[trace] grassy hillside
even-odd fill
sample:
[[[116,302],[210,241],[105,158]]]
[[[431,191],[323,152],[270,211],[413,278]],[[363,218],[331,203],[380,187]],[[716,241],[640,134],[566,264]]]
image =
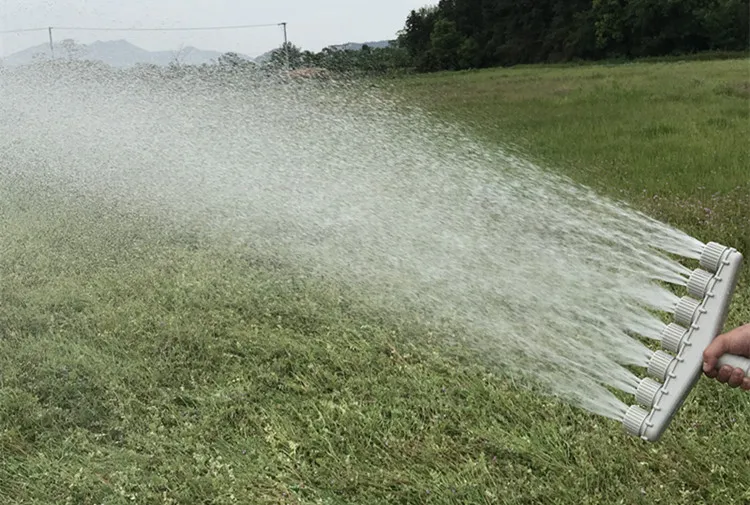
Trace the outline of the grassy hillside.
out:
[[[750,478],[745,462],[750,444],[750,395],[703,379],[659,445],[649,445],[625,434],[619,425],[523,390],[460,349],[445,350],[416,318],[384,316],[354,294],[321,280],[300,277],[292,266],[218,243],[205,243],[198,234],[140,216],[121,213],[93,199],[75,198],[3,177],[0,186],[0,502],[10,504],[452,503],[555,504],[747,503]],[[624,200],[705,240],[717,240],[750,253],[750,160],[746,141],[750,136],[750,78],[747,61],[733,61],[576,67],[535,67],[407,78],[396,83],[396,91],[444,118],[461,122],[490,144],[513,145],[545,165]],[[750,321],[750,276],[744,275],[729,319],[732,324]]]

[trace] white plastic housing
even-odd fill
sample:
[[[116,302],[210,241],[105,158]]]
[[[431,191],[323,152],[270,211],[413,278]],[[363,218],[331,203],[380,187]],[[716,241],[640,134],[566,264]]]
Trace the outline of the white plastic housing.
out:
[[[649,368],[653,368],[654,375],[659,375],[664,371],[664,381],[662,387],[656,392],[653,402],[653,406],[637,430],[635,429],[640,417],[637,410],[626,415],[622,422],[628,432],[650,442],[658,441],[702,373],[703,351],[722,330],[741,267],[743,259],[742,255],[734,249],[722,248],[720,255],[717,251],[720,246],[712,243],[707,246],[700,264],[709,272],[715,266],[715,274],[707,284],[706,295],[694,312],[691,304],[681,301],[680,320],[689,318],[691,322],[687,325],[688,332],[681,338],[676,357],[662,370],[666,356],[656,353]],[[744,358],[725,356],[721,360],[747,364],[750,372],[750,361]]]

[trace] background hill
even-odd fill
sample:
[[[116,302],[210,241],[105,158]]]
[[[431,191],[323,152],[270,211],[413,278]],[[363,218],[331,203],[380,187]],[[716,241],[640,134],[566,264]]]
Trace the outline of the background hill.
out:
[[[125,68],[140,64],[152,64],[164,66],[174,62],[179,62],[183,64],[198,65],[215,61],[224,53],[217,51],[199,49],[191,46],[168,51],[149,51],[124,40],[99,41],[86,45],[80,45],[70,41],[61,41],[55,45],[55,56],[59,58],[68,58],[92,60],[103,62],[114,67]],[[3,60],[2,63],[9,66],[16,66],[29,64],[36,58],[49,58],[50,54],[49,46],[45,43],[13,54]],[[361,50],[364,45],[374,48],[386,48],[392,44],[388,41],[361,42],[351,42],[330,47],[340,50]],[[260,63],[270,59],[272,50],[255,58],[242,54],[238,55],[243,58]]]
[[[99,41],[86,45],[80,45],[64,41],[55,45],[55,56],[61,58],[69,58],[101,61],[115,67],[125,68],[139,64],[153,64],[165,66],[173,62],[179,62],[185,64],[198,64],[209,63],[218,59],[223,54],[217,51],[200,49],[190,46],[168,51],[149,51],[124,40]],[[49,45],[43,44],[13,54],[3,60],[3,64],[11,66],[25,65],[40,57],[45,58],[50,56]],[[252,60],[249,56],[241,55],[245,58]]]

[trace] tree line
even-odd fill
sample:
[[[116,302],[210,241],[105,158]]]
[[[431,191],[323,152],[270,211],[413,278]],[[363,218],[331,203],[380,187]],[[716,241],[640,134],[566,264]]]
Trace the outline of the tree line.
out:
[[[406,69],[421,71],[454,70],[523,64],[675,56],[714,51],[747,51],[750,47],[750,3],[746,0],[440,0],[438,4],[411,11],[396,40],[387,48],[364,48],[358,51],[327,48],[318,53],[304,51],[292,45],[273,52],[271,63],[281,64],[288,53],[290,68],[318,67],[341,72],[366,72],[381,73]]]
[[[221,56],[217,62],[220,67],[237,69],[276,70],[322,69],[339,74],[383,74],[397,72],[402,72],[413,67],[413,60],[406,49],[397,45],[395,40],[391,46],[374,48],[363,44],[362,49],[344,49],[332,47],[327,47],[319,52],[304,50],[292,43],[288,43],[273,51],[266,57],[256,62],[252,62],[243,58],[235,53],[227,53]]]
[[[415,67],[421,71],[462,69],[545,62],[648,57],[685,54],[709,51],[745,51],[750,43],[750,9],[747,0],[440,0],[438,5],[411,11],[398,38],[399,46],[407,51]]]
[[[216,61],[219,70],[274,72],[285,69],[323,69],[334,73],[357,74],[381,74],[420,71],[456,70],[521,64],[676,56],[713,51],[733,52],[750,50],[750,2],[746,0],[440,0],[438,4],[411,11],[406,18],[405,25],[388,47],[363,47],[357,50],[328,47],[319,52],[306,51],[289,42],[255,63],[235,53],[226,53]],[[73,53],[76,45],[71,41],[67,53]],[[182,67],[177,58],[173,66]]]

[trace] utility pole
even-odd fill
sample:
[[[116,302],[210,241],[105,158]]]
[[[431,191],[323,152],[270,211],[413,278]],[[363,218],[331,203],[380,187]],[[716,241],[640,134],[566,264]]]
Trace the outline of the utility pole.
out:
[[[285,55],[286,69],[289,70],[290,64],[289,52],[289,48],[287,34],[287,22],[283,22],[279,24],[281,24],[283,28],[284,36],[284,47]]]
[[[49,38],[49,42],[51,54],[51,58],[54,59],[54,51],[53,40],[53,36],[52,32],[53,28],[51,27],[52,26],[48,27]]]

